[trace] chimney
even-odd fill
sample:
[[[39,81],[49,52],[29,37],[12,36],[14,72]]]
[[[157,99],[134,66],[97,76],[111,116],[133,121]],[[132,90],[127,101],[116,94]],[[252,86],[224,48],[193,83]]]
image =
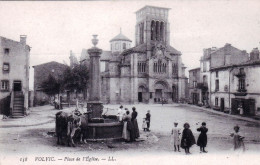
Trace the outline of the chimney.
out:
[[[231,44],[227,43],[226,42],[225,47],[227,46],[231,46]]]
[[[23,43],[21,44],[26,45],[26,40],[27,36],[25,35],[20,35],[20,43]]]

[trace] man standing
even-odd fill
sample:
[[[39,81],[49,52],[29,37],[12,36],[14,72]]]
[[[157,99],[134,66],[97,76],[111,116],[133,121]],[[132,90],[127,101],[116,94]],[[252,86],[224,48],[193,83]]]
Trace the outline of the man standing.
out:
[[[150,131],[150,128],[149,130],[150,126],[150,121],[151,117],[150,110],[148,110],[146,115],[147,127],[147,131]]]
[[[60,109],[63,109],[62,104],[62,99],[63,99],[61,95],[60,98]]]

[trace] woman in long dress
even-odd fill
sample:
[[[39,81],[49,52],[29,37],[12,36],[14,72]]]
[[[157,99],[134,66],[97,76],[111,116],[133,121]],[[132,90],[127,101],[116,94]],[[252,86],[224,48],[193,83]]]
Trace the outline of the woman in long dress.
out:
[[[136,112],[136,108],[134,107],[131,109],[133,110],[132,115],[131,121],[132,121],[133,128],[133,132],[134,136],[133,134],[134,139],[133,139],[134,141],[137,137],[138,139],[140,135],[139,133],[139,129],[137,121],[137,118],[136,120],[138,113]]]
[[[189,150],[192,145],[195,144],[196,144],[195,141],[195,139],[192,132],[189,128],[190,128],[190,125],[187,123],[184,124],[184,129],[182,134],[181,145],[182,148],[185,149],[185,153],[188,154],[190,154]]]
[[[129,111],[126,111],[126,113],[123,118],[124,126],[123,124],[123,129],[122,138],[125,139],[126,142],[130,142],[131,138],[131,129],[130,129],[132,126],[131,121],[131,117]]]
[[[201,127],[196,130],[200,132],[201,132],[199,136],[197,141],[197,145],[200,146],[200,152],[208,153],[207,152],[206,150],[205,152],[205,148],[207,144],[207,134],[206,134],[208,130],[208,128],[206,128],[206,124],[207,123],[203,122]]]

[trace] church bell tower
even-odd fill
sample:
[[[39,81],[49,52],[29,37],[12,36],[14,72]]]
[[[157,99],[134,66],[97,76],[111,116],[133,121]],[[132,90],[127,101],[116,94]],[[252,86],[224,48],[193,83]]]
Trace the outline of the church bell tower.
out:
[[[143,44],[152,45],[159,43],[161,43],[165,45],[169,45],[170,38],[170,34],[168,18],[168,13],[170,9],[169,8],[165,8],[149,6],[145,6],[136,12],[136,28],[135,26],[136,32],[135,31],[136,37],[136,46]]]

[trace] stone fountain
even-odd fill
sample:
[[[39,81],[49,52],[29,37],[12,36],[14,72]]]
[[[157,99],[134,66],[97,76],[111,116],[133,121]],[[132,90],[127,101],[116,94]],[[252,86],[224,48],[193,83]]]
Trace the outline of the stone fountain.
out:
[[[122,136],[123,124],[115,120],[109,120],[102,118],[103,106],[102,102],[100,101],[101,95],[100,71],[100,58],[102,53],[102,49],[97,48],[96,46],[98,43],[97,35],[93,35],[93,37],[92,42],[94,46],[92,48],[88,49],[88,53],[90,56],[90,80],[89,97],[89,101],[87,104],[87,109],[89,113],[89,120],[87,138],[89,140],[95,141],[99,140],[114,139],[118,139],[122,138]]]

